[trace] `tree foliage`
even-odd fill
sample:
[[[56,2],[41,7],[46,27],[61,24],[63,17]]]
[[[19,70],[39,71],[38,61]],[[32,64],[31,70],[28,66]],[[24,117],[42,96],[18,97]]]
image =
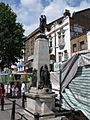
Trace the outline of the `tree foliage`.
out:
[[[16,61],[17,63],[18,58],[21,58],[22,56],[22,50],[24,46],[24,34],[23,36],[24,30],[22,24],[21,24],[16,21],[16,17],[17,17],[15,13],[12,10],[9,5],[1,2],[0,5],[0,60],[1,64],[0,62],[1,68],[7,67],[5,66],[10,67],[13,63],[14,65]]]

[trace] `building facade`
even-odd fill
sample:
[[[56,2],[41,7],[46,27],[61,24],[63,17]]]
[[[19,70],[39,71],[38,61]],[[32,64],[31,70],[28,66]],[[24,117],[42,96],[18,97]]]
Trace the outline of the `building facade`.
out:
[[[88,45],[87,43],[88,49],[89,51],[90,49],[90,31],[88,31],[87,34],[87,39]]]
[[[71,53],[72,55],[79,52],[80,51],[87,50],[88,48],[87,34],[83,34],[85,35],[81,35],[73,39],[72,39],[70,43],[71,43]]]
[[[70,44],[70,18],[67,14],[67,16],[63,17],[58,20],[57,20],[51,24],[47,26],[50,27],[48,31],[48,29],[46,30],[46,34],[49,40],[50,56],[50,64],[52,67],[53,70],[53,64],[56,63],[68,60],[69,59],[71,55]]]
[[[31,71],[32,71],[33,64],[34,50],[34,45],[36,38],[39,33],[39,29],[37,29],[33,32],[26,38],[25,43],[25,48],[24,55],[24,59],[25,63],[24,61],[25,65],[25,69]]]
[[[87,49],[87,39],[86,34],[90,29],[90,23],[89,25],[90,19],[90,8],[84,10],[76,12],[75,11],[72,16],[71,18],[69,10],[68,10],[65,11],[63,16],[48,24],[47,25],[45,31],[45,33],[48,39],[49,46],[50,60],[50,65],[52,71],[53,69],[53,64],[56,63],[62,62],[67,60],[71,57],[73,52],[76,51],[80,50]],[[37,29],[28,36],[25,41],[25,64],[29,67],[34,67],[32,66],[33,62],[34,46],[34,44],[36,38],[40,31],[38,27]],[[89,35],[90,33],[88,33],[88,38],[89,40]],[[78,42],[79,40],[79,44]]]

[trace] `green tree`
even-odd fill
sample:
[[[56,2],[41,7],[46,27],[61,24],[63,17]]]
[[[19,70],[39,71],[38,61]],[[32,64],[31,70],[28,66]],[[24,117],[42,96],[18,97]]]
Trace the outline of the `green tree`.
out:
[[[14,13],[9,5],[1,2],[0,5],[0,66],[1,68],[8,67],[10,68],[11,65],[16,63],[18,61],[18,57],[19,59],[21,58],[23,53],[22,54],[22,50],[24,47],[24,34],[23,36],[24,30],[22,24],[20,24],[20,23],[16,21],[16,17],[17,17],[15,13]]]

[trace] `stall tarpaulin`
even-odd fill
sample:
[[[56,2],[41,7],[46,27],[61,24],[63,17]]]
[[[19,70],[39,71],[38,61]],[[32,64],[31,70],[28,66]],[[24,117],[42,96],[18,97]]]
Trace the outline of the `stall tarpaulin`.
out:
[[[82,66],[90,64],[90,51],[84,51],[86,52],[81,52],[76,54],[71,57],[72,58],[68,60],[68,61],[61,64],[61,77],[62,91],[62,93],[74,77],[77,71],[79,66]],[[58,71],[56,72],[52,72],[50,73],[50,77],[52,84],[52,88],[59,90],[60,86],[59,88],[59,80],[60,82],[59,78],[60,72]]]
[[[62,72],[61,74],[62,76],[62,80],[61,78],[62,84],[62,96],[63,100],[62,105],[63,108],[68,110],[73,109],[77,111],[78,110],[82,111],[83,114],[89,119],[90,119],[90,51],[86,52],[79,53],[75,55],[69,60],[65,63],[62,64],[62,69],[61,67]],[[55,73],[51,73],[51,77],[52,85],[53,88],[59,90],[60,86],[59,88],[59,74],[61,73],[57,72],[53,72]]]

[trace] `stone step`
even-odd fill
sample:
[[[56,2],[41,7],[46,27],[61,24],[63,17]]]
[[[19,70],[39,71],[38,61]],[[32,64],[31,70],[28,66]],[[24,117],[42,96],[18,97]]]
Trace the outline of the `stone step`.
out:
[[[34,119],[23,111],[21,112],[17,112],[17,113],[19,117],[19,119],[17,120],[24,120],[22,119],[28,120],[32,120]]]

